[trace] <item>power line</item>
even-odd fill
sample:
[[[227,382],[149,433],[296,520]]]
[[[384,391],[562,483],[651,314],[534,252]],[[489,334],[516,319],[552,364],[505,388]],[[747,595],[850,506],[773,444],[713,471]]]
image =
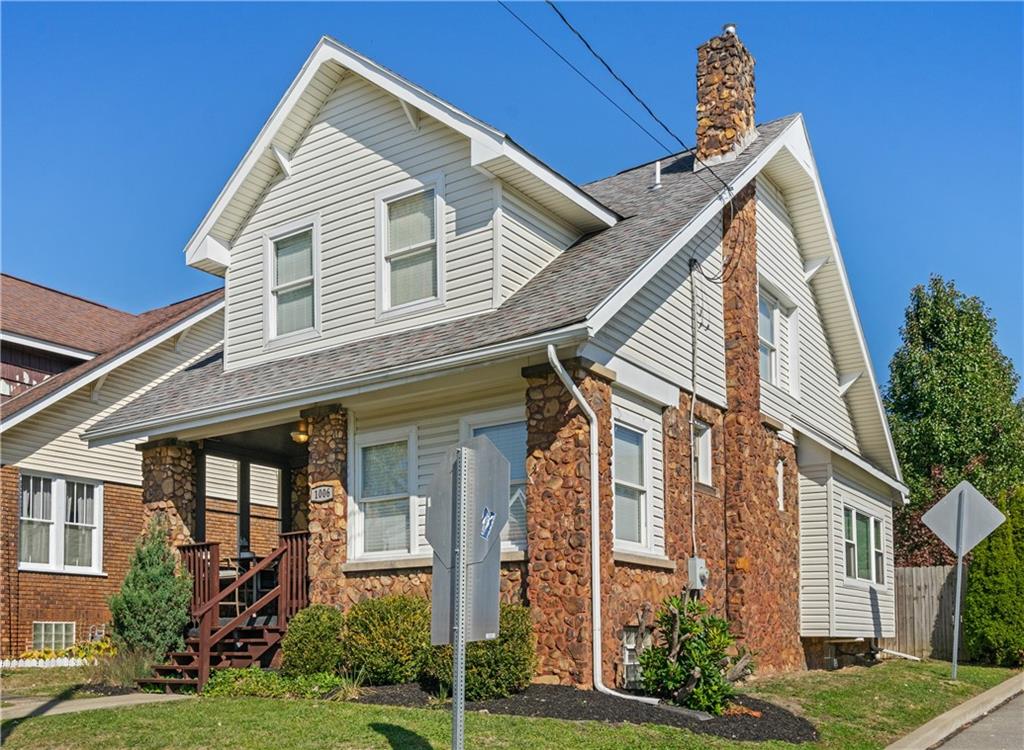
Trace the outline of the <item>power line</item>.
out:
[[[522,18],[517,14],[502,0],[498,0],[499,4],[523,26],[584,80],[596,91],[664,150],[669,153],[673,150],[665,144],[653,134],[616,102],[595,83],[547,41]]]
[[[555,4],[552,0],[546,0],[547,4],[558,16],[562,21],[577,37],[590,52],[604,67],[646,111],[686,152],[691,150],[679,136],[663,121],[656,115],[652,109],[592,46],[580,31],[576,29]],[[696,149],[693,149],[693,158],[712,174],[725,188],[728,193],[732,193],[730,186],[703,161],[697,156]]]

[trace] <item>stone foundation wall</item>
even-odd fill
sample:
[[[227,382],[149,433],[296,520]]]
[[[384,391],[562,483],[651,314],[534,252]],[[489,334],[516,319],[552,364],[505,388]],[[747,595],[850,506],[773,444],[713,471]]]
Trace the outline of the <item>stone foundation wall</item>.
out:
[[[340,601],[332,603],[346,610],[354,604],[364,600],[389,595],[402,595],[415,596],[431,599],[432,573],[430,565],[393,572],[373,571],[346,573],[345,580],[344,593]],[[501,564],[501,602],[526,604],[525,589],[525,562],[506,562]]]

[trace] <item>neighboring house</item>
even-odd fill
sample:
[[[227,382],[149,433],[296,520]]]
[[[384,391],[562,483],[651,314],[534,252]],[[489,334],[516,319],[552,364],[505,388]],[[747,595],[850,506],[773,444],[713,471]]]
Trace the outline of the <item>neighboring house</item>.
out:
[[[219,290],[137,315],[124,312],[7,275],[0,275],[0,353],[6,397],[0,407],[0,493],[3,530],[0,653],[6,659],[31,648],[62,648],[102,633],[109,619],[106,600],[120,585],[145,518],[141,492],[141,454],[128,441],[90,450],[80,436],[88,428],[190,364],[220,348],[223,334],[223,293]],[[237,522],[235,468],[226,461],[210,465],[211,532],[228,542],[234,541]],[[261,476],[252,514],[253,550],[273,549],[278,531],[277,492],[272,477]]]
[[[281,493],[290,528],[308,529],[309,599],[342,607],[366,597],[398,592],[429,596],[431,556],[423,534],[428,488],[444,453],[465,437],[488,435],[512,463],[511,520],[504,537],[502,597],[530,604],[538,636],[539,680],[594,685],[596,661],[604,684],[624,682],[638,622],[667,595],[693,588],[730,621],[766,671],[823,663],[835,641],[891,637],[894,629],[891,508],[906,493],[802,117],[795,115],[754,126],[753,58],[729,30],[698,50],[698,148],[579,187],[498,131],[328,37],[320,41],[186,247],[186,262],[225,279],[225,339],[222,352],[174,375],[85,431],[92,446],[145,438],[143,479],[147,503],[170,503],[178,540],[202,542],[203,457],[211,441],[286,467],[292,491]],[[590,463],[590,422],[563,383],[563,366],[595,414],[599,459]],[[693,555],[707,563],[707,586],[687,576]],[[595,485],[599,513],[590,512]]]

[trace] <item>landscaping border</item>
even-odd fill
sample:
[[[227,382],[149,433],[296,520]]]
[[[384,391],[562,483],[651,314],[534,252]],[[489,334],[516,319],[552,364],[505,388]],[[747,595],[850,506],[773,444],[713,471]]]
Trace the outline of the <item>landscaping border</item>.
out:
[[[1024,691],[1024,672],[1015,675],[996,686],[972,698],[931,720],[917,729],[889,745],[885,750],[920,750],[935,747],[966,725],[977,720]]]

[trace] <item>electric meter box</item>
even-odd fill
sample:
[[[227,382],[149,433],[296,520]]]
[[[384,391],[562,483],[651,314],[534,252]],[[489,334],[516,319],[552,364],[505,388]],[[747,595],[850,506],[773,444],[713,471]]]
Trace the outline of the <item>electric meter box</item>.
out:
[[[688,559],[688,586],[689,590],[702,590],[706,587],[708,579],[708,571],[706,565],[706,561],[702,558],[692,557]]]

